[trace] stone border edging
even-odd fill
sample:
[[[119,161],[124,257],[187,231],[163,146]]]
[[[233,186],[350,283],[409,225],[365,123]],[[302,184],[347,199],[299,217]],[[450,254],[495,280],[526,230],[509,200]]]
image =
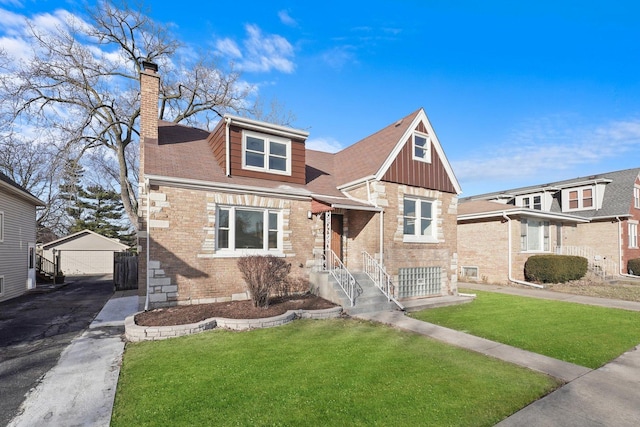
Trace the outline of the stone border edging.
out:
[[[224,328],[238,331],[261,328],[280,326],[299,318],[316,319],[326,319],[339,317],[343,310],[341,306],[318,310],[289,310],[285,313],[280,315],[266,318],[246,319],[211,318],[195,323],[182,325],[166,326],[142,326],[135,324],[135,314],[127,317],[125,320],[125,336],[128,341],[134,342],[160,340],[193,334],[216,328]]]

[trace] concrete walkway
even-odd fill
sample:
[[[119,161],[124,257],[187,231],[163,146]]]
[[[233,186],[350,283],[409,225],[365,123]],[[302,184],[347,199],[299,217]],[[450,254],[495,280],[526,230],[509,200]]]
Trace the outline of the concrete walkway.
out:
[[[564,386],[499,423],[499,427],[541,426],[583,427],[610,426],[623,427],[640,426],[640,349],[634,348],[597,370],[593,370],[456,331],[410,318],[398,312],[386,312],[361,315],[364,319],[376,321],[414,332],[454,345],[548,374],[567,382]],[[640,303],[565,294],[545,290],[475,284],[459,283],[460,288],[486,291],[622,309],[640,311]]]
[[[124,347],[123,335],[125,317],[138,311],[138,296],[115,296],[108,301],[86,331],[72,341],[61,355],[58,364],[46,374],[35,388],[30,391],[18,414],[8,425],[12,427],[51,426],[109,426]]]

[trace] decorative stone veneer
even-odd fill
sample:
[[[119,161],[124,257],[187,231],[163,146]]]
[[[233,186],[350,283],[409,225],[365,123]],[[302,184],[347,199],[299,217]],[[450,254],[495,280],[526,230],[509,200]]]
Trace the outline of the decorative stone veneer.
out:
[[[241,331],[253,329],[281,326],[294,320],[303,318],[310,319],[324,319],[341,317],[342,307],[334,307],[321,310],[290,310],[281,315],[267,318],[251,319],[210,318],[193,324],[159,327],[161,326],[142,326],[135,324],[135,315],[130,316],[125,319],[125,336],[128,341],[134,342],[160,340],[193,334],[202,332],[216,328],[222,328]]]

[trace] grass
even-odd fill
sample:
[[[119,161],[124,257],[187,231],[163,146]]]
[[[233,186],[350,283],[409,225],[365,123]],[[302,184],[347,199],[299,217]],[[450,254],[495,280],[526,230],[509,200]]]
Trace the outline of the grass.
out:
[[[477,298],[472,303],[459,306],[447,307],[413,313],[412,317],[432,323],[458,330],[523,349],[594,369],[599,367],[640,343],[640,312],[636,312],[563,302],[552,301],[479,291],[471,291],[477,293]]]
[[[281,327],[239,333],[220,330],[165,341],[128,344],[124,355],[112,419],[112,426],[271,425],[348,425],[352,426],[387,425],[423,425],[440,426],[461,425],[490,426],[556,388],[559,384],[549,377],[410,333],[363,321],[336,319],[322,321],[300,320]]]

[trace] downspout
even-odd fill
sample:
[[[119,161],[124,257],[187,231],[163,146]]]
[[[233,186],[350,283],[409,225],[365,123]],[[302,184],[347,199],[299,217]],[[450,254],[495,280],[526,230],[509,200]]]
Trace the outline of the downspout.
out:
[[[226,128],[225,143],[226,144],[225,151],[225,166],[226,176],[229,177],[230,175],[230,128],[231,118],[226,116],[225,121]]]
[[[146,216],[147,217],[146,224],[146,264],[146,291],[145,306],[144,310],[147,311],[149,310],[150,295],[150,279],[149,277],[150,249],[150,187],[148,177],[145,180],[145,192],[147,197]]]
[[[514,283],[533,287],[542,289],[545,288],[541,285],[519,280],[514,279],[512,276],[512,268],[511,255],[512,241],[511,218],[504,211],[502,217],[507,220],[508,228],[508,280]]]
[[[618,241],[619,263],[619,275],[624,277],[628,277],[637,279],[638,276],[623,273],[623,260],[622,237],[622,220],[616,215],[616,219],[618,223]]]

